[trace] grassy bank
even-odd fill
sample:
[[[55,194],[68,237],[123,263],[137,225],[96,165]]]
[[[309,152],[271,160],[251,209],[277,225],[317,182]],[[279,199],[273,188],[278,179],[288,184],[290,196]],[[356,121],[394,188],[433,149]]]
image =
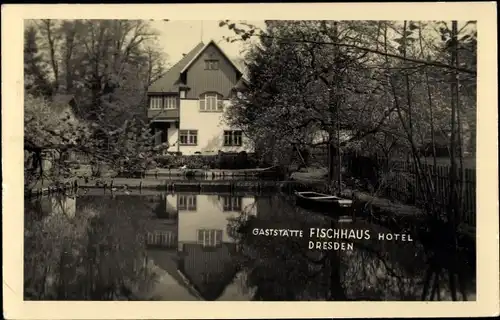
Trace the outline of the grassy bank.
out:
[[[343,196],[353,200],[353,216],[360,218],[367,218],[379,224],[392,228],[393,230],[402,229],[408,229],[420,223],[426,216],[423,210],[415,206],[389,200],[385,198],[373,195],[367,192],[345,188],[342,193]],[[294,172],[291,176],[291,180],[306,186],[311,190],[319,192],[326,192],[327,180],[327,172],[326,168],[306,168],[299,172]],[[475,239],[475,226],[463,223],[458,226],[460,232],[469,236]]]

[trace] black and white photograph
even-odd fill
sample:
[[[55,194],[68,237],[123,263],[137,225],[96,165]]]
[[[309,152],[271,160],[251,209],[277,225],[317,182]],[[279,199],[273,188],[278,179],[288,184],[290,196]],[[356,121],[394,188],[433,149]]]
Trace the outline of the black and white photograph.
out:
[[[478,19],[406,19],[403,13],[400,19],[229,19],[179,19],[166,11],[164,19],[136,18],[27,18],[23,20],[23,125],[24,195],[22,215],[22,301],[171,301],[247,301],[424,302],[478,302],[478,214],[491,214],[479,207],[478,162],[478,136],[478,42]]]

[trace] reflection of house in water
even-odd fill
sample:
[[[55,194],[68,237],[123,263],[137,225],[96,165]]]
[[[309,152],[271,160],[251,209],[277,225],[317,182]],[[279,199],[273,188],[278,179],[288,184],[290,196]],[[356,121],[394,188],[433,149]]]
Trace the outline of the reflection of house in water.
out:
[[[214,300],[218,299],[222,296],[237,300],[237,290],[230,285],[234,280],[237,270],[234,254],[236,250],[236,243],[228,234],[228,218],[237,218],[243,210],[251,215],[256,215],[255,198],[248,196],[233,196],[179,194],[171,195],[160,194],[151,196],[135,195],[104,197],[96,201],[94,196],[92,202],[110,207],[130,208],[145,226],[146,232],[147,256],[153,260],[155,265],[164,271],[155,286],[154,293],[164,300],[189,300],[188,296],[195,299]]]
[[[175,248],[177,247],[178,229],[177,221],[178,213],[173,195],[159,195],[157,196],[148,197],[148,199],[152,204],[152,209],[154,216],[146,221],[146,227],[147,231],[146,244],[150,247],[155,247],[168,250],[173,250],[175,253]]]
[[[179,229],[178,247],[179,253],[179,270],[182,274],[199,293],[204,300],[216,300],[221,296],[226,288],[233,280],[237,272],[237,267],[233,256],[236,251],[236,245],[233,239],[227,234],[228,218],[237,217],[242,210],[251,214],[256,214],[254,197],[178,194],[177,199],[179,214],[179,219],[178,223]]]

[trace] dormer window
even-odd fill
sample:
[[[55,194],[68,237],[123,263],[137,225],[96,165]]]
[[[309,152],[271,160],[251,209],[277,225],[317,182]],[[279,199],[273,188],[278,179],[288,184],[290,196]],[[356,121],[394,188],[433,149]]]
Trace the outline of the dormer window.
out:
[[[219,68],[219,61],[217,60],[205,60],[205,70],[218,70]]]
[[[200,111],[205,112],[222,112],[223,110],[223,96],[220,94],[213,92],[208,92],[201,95],[200,96]]]

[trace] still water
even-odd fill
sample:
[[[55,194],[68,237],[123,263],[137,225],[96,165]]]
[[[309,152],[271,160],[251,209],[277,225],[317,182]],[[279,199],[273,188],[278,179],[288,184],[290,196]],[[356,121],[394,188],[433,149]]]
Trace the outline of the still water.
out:
[[[307,300],[443,300],[462,299],[475,300],[475,263],[469,254],[449,250],[438,245],[422,245],[417,236],[413,236],[412,241],[379,241],[374,235],[390,231],[362,220],[348,223],[341,223],[323,215],[307,211],[295,206],[293,197],[280,194],[205,194],[142,192],[105,194],[80,190],[79,194],[40,198],[26,201],[25,207],[24,282],[26,300],[212,300],[241,301],[253,300],[276,301]],[[351,240],[352,250],[310,251],[308,241],[297,237],[277,237],[257,236],[253,234],[256,227],[265,228],[302,230],[306,234],[313,228],[345,228],[373,234],[371,239]]]

